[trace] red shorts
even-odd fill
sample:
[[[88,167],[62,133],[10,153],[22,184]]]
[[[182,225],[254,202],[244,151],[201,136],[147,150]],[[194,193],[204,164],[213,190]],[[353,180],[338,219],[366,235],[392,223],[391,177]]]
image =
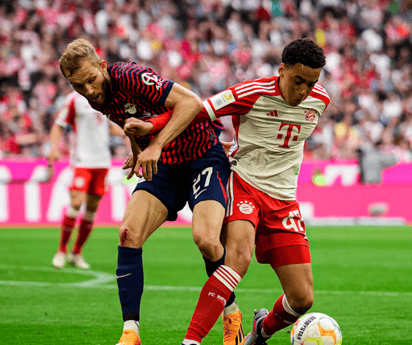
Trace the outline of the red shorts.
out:
[[[107,189],[105,180],[109,169],[95,168],[78,168],[80,167],[74,169],[74,175],[72,180],[72,184],[69,190],[75,190],[83,192],[92,195],[98,195],[102,196],[106,194]]]
[[[224,224],[236,220],[246,220],[251,222],[255,228],[255,244],[256,248],[255,252],[258,263],[269,263],[274,267],[286,265],[311,262],[310,256],[309,245],[305,230],[305,225],[300,214],[300,210],[298,202],[289,200],[278,200],[255,188],[240,178],[236,172],[232,172],[228,184],[228,204]]]

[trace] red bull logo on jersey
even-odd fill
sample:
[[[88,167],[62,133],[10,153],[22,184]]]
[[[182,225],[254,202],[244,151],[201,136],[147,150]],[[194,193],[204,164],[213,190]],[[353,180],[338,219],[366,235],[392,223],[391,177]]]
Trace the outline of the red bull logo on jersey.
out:
[[[305,111],[306,116],[306,120],[310,122],[314,122],[314,121],[316,118],[316,110],[312,109],[310,109]]]
[[[136,114],[137,110],[136,105],[129,103],[125,103],[127,104],[124,104],[125,111],[130,114]]]

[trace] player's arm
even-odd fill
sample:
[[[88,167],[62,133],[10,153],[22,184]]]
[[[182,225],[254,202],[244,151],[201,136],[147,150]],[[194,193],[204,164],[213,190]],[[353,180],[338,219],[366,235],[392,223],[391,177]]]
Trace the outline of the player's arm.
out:
[[[152,178],[153,173],[157,173],[157,162],[160,158],[161,152],[164,146],[169,143],[185,129],[200,111],[203,107],[203,104],[200,98],[195,94],[189,90],[184,88],[178,84],[174,83],[165,101],[164,105],[174,109],[170,119],[165,126],[152,140],[148,147],[139,155],[137,163],[135,167],[135,171],[137,174],[141,166],[143,175],[149,182]]]
[[[165,104],[166,107],[173,108],[173,112],[170,119],[166,125],[154,138],[149,146],[157,146],[162,148],[178,136],[191,122],[202,109],[203,108],[203,104],[199,96],[187,89],[175,83],[166,99]]]
[[[110,121],[109,126],[109,134],[112,136],[116,136],[125,137],[125,133],[121,127],[115,123]]]
[[[48,165],[48,170],[49,178],[51,178],[54,174],[53,164],[54,162],[59,160],[61,156],[60,151],[58,147],[62,136],[64,131],[64,127],[55,122],[52,127],[50,135],[50,141],[51,147],[50,152],[47,157]]]

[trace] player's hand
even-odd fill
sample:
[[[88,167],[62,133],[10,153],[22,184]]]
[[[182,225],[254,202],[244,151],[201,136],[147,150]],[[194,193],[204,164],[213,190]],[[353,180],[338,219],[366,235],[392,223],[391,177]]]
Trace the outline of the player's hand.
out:
[[[134,172],[137,176],[141,177],[143,176],[147,181],[151,181],[154,173],[155,175],[158,171],[157,163],[160,157],[162,149],[155,146],[149,146],[138,155],[138,159],[134,168]],[[143,170],[140,174],[140,167]]]
[[[152,131],[154,125],[150,122],[143,121],[133,117],[131,118],[126,119],[124,127],[124,132],[128,137],[133,136],[144,136],[148,134]]]
[[[48,174],[48,178],[50,181],[53,177],[55,173],[53,165],[53,163],[59,160],[61,156],[61,155],[58,149],[51,149],[51,150],[48,156],[47,157],[48,165],[47,163]]]
[[[134,168],[135,163],[133,158],[133,154],[131,153],[130,153],[127,158],[123,164],[122,169],[125,170],[130,168]]]
[[[232,142],[229,142],[221,141],[221,143],[223,147],[225,154],[228,155],[230,151],[232,144]]]
[[[135,136],[130,136],[129,138],[131,146],[132,152],[129,156],[125,162],[123,166],[123,169],[131,168],[131,170],[127,176],[127,180],[128,179],[132,178],[135,173],[135,168],[138,157],[138,155],[142,152],[134,137]],[[136,175],[141,178],[141,175],[139,171],[138,171]]]

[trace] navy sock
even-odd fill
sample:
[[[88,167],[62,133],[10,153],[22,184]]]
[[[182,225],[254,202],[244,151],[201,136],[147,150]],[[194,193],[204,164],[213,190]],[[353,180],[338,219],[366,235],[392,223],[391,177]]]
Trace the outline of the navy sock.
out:
[[[139,321],[141,299],[143,292],[144,281],[142,257],[142,248],[133,248],[118,246],[118,260],[116,274],[119,295],[124,321],[131,320]]]
[[[224,246],[224,252],[222,256],[219,260],[213,262],[204,257],[203,258],[205,262],[206,271],[209,277],[216,271],[219,266],[224,264],[226,254],[226,250]],[[226,307],[230,305],[234,302],[235,298],[235,296],[234,292],[232,292],[226,303],[225,307]]]

